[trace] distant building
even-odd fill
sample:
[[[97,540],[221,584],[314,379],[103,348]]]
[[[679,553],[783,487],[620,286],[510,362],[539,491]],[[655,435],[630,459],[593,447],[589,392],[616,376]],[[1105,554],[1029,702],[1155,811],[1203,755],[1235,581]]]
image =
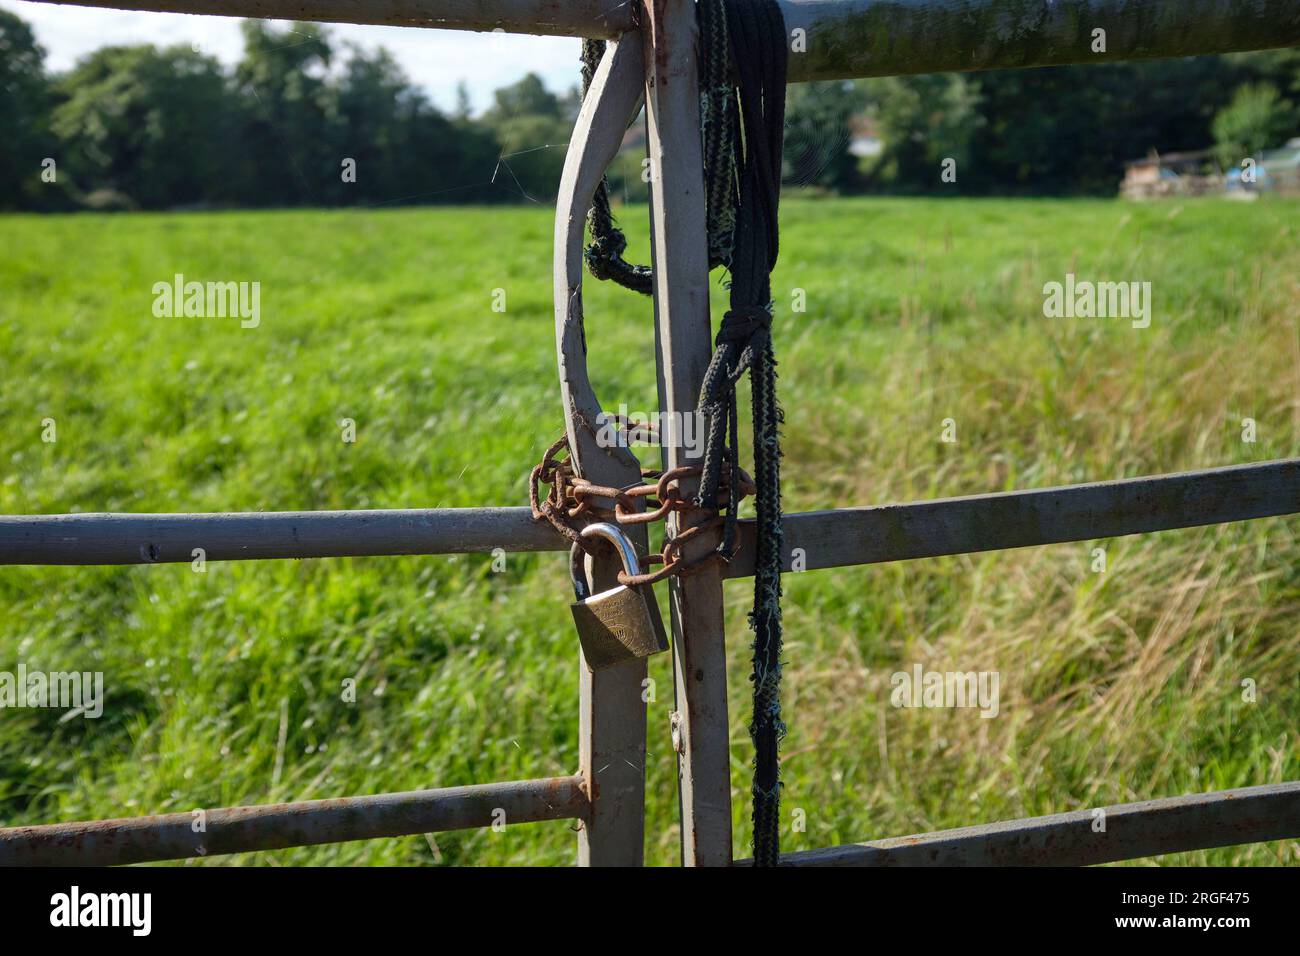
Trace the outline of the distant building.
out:
[[[1289,140],[1283,148],[1262,151],[1251,158],[1253,164],[1245,163],[1222,171],[1212,150],[1159,154],[1154,151],[1146,158],[1125,163],[1125,178],[1120,185],[1120,196],[1129,199],[1145,199],[1216,194],[1222,193],[1236,199],[1253,199],[1264,193],[1300,195],[1300,138]]]
[[[1179,196],[1204,195],[1221,191],[1224,185],[1224,176],[1215,159],[1214,150],[1206,150],[1160,154],[1154,150],[1145,158],[1125,163],[1125,176],[1120,186],[1120,195],[1124,198],[1137,200]]]

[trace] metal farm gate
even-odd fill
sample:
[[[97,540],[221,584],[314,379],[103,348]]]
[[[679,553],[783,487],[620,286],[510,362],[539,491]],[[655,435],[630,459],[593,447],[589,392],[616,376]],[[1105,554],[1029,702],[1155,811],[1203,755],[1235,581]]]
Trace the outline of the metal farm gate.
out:
[[[557,349],[569,441],[586,480],[622,489],[640,481],[632,456],[590,453],[588,423],[601,410],[586,375],[580,295],[584,219],[594,191],[644,98],[650,158],[656,171],[651,206],[660,402],[663,413],[693,413],[712,349],[702,179],[695,9],[687,0],[295,0],[77,0],[84,5],[159,11],[557,35],[612,40],[587,96],[568,151],[556,213],[555,286]],[[790,56],[789,79],[798,81],[1177,56],[1300,46],[1300,2],[1288,0],[779,0],[788,32],[803,31],[804,51]],[[596,671],[580,666],[580,768],[568,777],[207,811],[202,853],[211,855],[489,826],[502,810],[508,823],[577,819],[580,865],[642,864],[646,711],[640,695],[646,664],[639,660]],[[1300,513],[1300,458],[1197,472],[951,499],[785,515],[786,556],[801,548],[809,570],[1086,540]],[[569,543],[527,507],[236,514],[90,514],[0,517],[0,564],[113,565],[188,562],[197,547],[212,561],[512,551],[564,551]],[[1300,837],[1299,782],[1107,807],[1105,833],[1095,833],[1087,810],[785,855],[790,865],[975,864],[1091,864],[1227,845]],[[741,522],[741,549],[733,561],[670,580],[683,864],[732,866],[733,861],[722,579],[754,574],[753,527]],[[190,813],[0,829],[0,864],[117,864],[193,857],[197,849]],[[665,470],[691,463],[679,443],[665,442]],[[618,570],[610,559],[595,566],[595,585],[607,586]],[[1109,53],[1091,53],[1091,32],[1106,29]],[[645,527],[633,526],[632,537],[645,550]]]

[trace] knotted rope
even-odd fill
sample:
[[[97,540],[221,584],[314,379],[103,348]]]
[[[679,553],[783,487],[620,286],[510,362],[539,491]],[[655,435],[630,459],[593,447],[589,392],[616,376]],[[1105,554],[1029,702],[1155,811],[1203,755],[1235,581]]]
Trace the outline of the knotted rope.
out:
[[[615,222],[610,203],[607,177],[602,177],[593,197],[592,204],[587,217],[591,241],[584,251],[584,258],[591,274],[599,280],[611,280],[624,287],[645,295],[653,294],[653,276],[651,267],[629,263],[622,257],[628,244],[626,238]],[[597,68],[604,54],[606,45],[604,40],[583,39],[582,44],[582,73],[581,95],[585,98]]]
[[[699,5],[701,48],[699,64],[702,140],[704,155],[706,210],[710,270],[729,263],[734,230],[737,190],[735,158],[739,149],[734,87],[728,82],[729,56],[727,22],[718,0],[710,0]],[[583,254],[590,273],[598,279],[611,281],[647,296],[653,293],[653,272],[650,266],[629,263],[622,257],[628,245],[612,214],[607,177],[603,177],[595,192],[587,218],[591,240]],[[605,50],[605,40],[584,39],[582,45],[582,96],[586,95]]]

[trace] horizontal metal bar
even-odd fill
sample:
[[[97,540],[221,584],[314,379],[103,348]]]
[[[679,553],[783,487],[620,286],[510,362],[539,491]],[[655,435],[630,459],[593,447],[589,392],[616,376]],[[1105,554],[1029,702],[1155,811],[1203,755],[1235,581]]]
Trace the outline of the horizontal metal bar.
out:
[[[96,514],[0,516],[0,564],[111,565],[193,562],[195,549],[202,549],[206,561],[488,552],[498,547],[511,552],[562,550],[568,545],[546,522],[533,521],[529,508],[502,508],[188,514]]]
[[[499,822],[509,824],[585,818],[589,804],[579,776],[553,778],[378,795],[176,813],[154,816],[0,829],[0,866],[98,866],[189,858],[483,827]]]
[[[1300,513],[1300,458],[1133,479],[862,508],[791,514],[783,518],[785,553],[782,568],[790,571],[796,554],[805,569],[839,567],[1079,541]],[[740,522],[740,549],[726,570],[728,578],[753,575],[753,522]]]
[[[781,0],[788,30],[806,30],[806,51],[790,57],[791,80],[811,80],[1059,65],[1223,53],[1300,45],[1300,4],[1291,0],[1014,0]],[[1104,52],[1095,52],[1095,30],[1104,30]]]
[[[792,570],[796,553],[807,570],[1061,543],[1300,513],[1300,458],[1200,471],[1054,488],[785,515],[785,570]],[[194,514],[100,514],[0,516],[0,565],[111,565],[191,562],[198,547],[207,561],[490,552],[497,547],[515,553],[566,550],[569,544],[546,523],[534,521],[528,508],[484,508]],[[724,572],[730,578],[753,575],[753,521],[739,522],[740,549]]]
[[[797,81],[1070,64],[1181,56],[1300,46],[1300,5],[1291,0],[1089,0],[779,0],[791,36],[790,81]],[[169,12],[454,29],[611,38],[633,27],[640,0],[45,0],[53,3]],[[1105,52],[1094,52],[1095,29],[1105,30]]]
[[[783,855],[783,866],[1071,866],[1092,865],[1195,850],[1300,837],[1300,781],[1131,803],[1105,808],[1102,815],[1091,809]],[[736,865],[751,865],[746,859]]]
[[[633,27],[638,0],[45,0],[56,4],[159,12],[305,21],[405,26],[487,32],[497,30],[511,33],[600,38],[613,38]]]

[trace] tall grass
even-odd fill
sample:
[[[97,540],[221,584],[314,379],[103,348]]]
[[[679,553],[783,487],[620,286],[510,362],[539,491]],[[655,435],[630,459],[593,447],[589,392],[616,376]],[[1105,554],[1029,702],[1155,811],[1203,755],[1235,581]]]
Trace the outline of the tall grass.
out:
[[[554,379],[548,210],[445,210],[0,218],[0,512],[259,510],[524,504],[526,472],[563,425]],[[1296,455],[1300,361],[1300,289],[1294,203],[1131,205],[1060,201],[798,200],[783,205],[783,256],[774,281],[785,434],[784,486],[788,511],[1054,485]],[[791,850],[1152,797],[1300,778],[1296,738],[1300,547],[1291,518],[1242,525],[787,576],[785,804],[807,818],[783,837]],[[505,573],[492,573],[490,556],[396,558],[95,569],[4,569],[0,574],[0,669],[103,670],[109,694],[103,719],[59,721],[58,711],[0,712],[0,822],[9,825],[483,782],[564,773],[576,769],[576,653],[562,557],[509,555]],[[561,823],[251,854],[242,863],[566,863],[574,835]],[[653,329],[647,301],[591,282],[587,293],[592,377],[605,405],[654,409]],[[650,664],[658,695],[649,706],[647,860],[676,860],[675,762],[668,739],[672,673],[664,656]],[[748,852],[748,582],[727,583],[734,834],[738,856]],[[248,331],[229,319],[155,319],[150,287],[180,271],[188,278],[262,282],[262,326]],[[1044,319],[1042,286],[1069,273],[1091,279],[1151,281],[1155,314],[1148,330],[1119,319]],[[919,663],[931,670],[998,671],[1000,714],[890,707],[891,675]],[[1300,847],[1292,842],[1166,857],[1173,862],[1297,863]],[[341,418],[357,422],[357,442],[341,441]],[[44,418],[56,419],[57,443],[40,441]],[[943,419],[955,421],[957,443],[939,441]],[[1257,421],[1257,442],[1242,442],[1243,418]],[[628,208],[622,218],[634,235],[645,213]],[[346,678],[357,680],[357,703],[341,700]],[[494,289],[505,289],[507,311],[491,311]],[[791,313],[796,288],[807,294],[807,312]],[[1097,547],[1106,548],[1107,571],[1092,571]]]

